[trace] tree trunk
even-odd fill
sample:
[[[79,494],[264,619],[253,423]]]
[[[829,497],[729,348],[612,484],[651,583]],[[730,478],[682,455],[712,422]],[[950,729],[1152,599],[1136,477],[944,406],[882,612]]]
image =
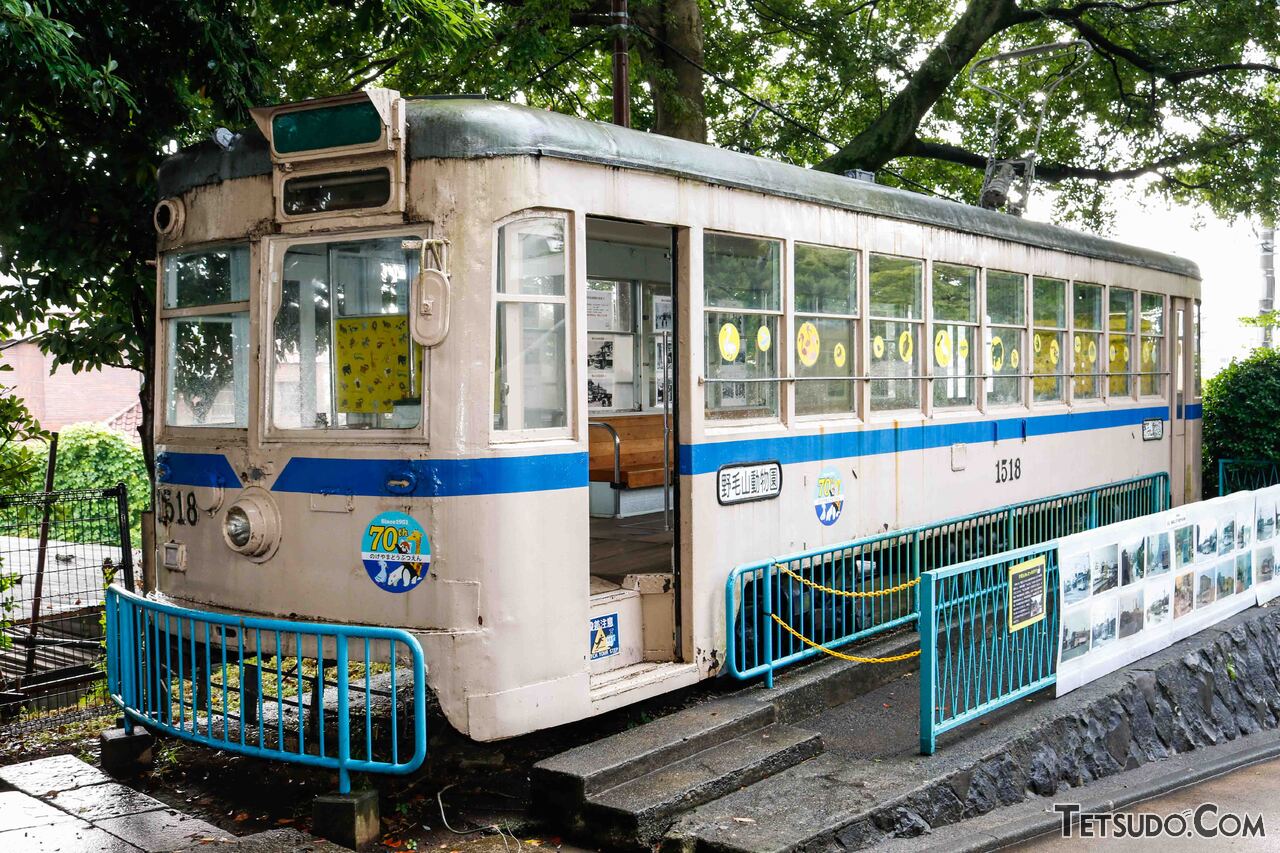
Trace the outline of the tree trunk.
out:
[[[652,36],[652,41],[642,40],[641,49],[654,107],[654,132],[668,136],[705,143],[707,137],[703,74],[698,66],[704,65],[704,39],[701,12],[696,0],[656,0],[650,4],[636,4],[633,17],[640,30]]]
[[[153,493],[147,497],[154,508],[155,476],[154,414],[155,340],[155,325],[154,312],[150,309],[151,292],[145,285],[131,297],[131,310],[135,325],[141,338],[142,376],[138,395],[141,408],[141,414],[138,431],[148,477]]]
[[[818,169],[833,172],[842,172],[853,169],[877,170],[904,151],[911,143],[921,122],[952,82],[993,36],[1028,17],[1028,13],[1018,9],[1015,0],[971,0],[965,11],[877,119],[836,153],[818,165]]]

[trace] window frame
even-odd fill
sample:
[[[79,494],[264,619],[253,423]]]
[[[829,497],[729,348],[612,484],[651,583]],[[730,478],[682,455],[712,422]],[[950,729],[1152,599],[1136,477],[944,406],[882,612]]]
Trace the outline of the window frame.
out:
[[[1030,332],[1029,344],[1032,360],[1027,371],[1030,393],[1028,400],[1031,406],[1037,408],[1046,408],[1068,405],[1069,385],[1073,378],[1073,369],[1067,369],[1068,361],[1067,355],[1074,316],[1072,280],[1064,276],[1034,274],[1029,277],[1031,293],[1029,326]],[[1062,325],[1053,326],[1041,324],[1037,316],[1036,293],[1037,281],[1056,282],[1061,285]],[[1041,373],[1036,368],[1036,346],[1042,333],[1053,335],[1059,346],[1059,370],[1054,373]],[[1059,383],[1057,396],[1042,399],[1037,398],[1036,379],[1054,379]]]
[[[1024,368],[1026,347],[1031,335],[1032,323],[1031,285],[1033,274],[993,267],[984,267],[980,310],[983,358],[982,366],[983,380],[982,411],[1028,409],[1031,404],[1031,394],[1027,378],[1029,371]],[[1022,321],[1020,325],[992,321],[989,308],[990,290],[990,276],[992,272],[1005,275],[1018,276],[1022,284]],[[1019,355],[1020,363],[1016,367],[1011,364],[1012,356],[1008,347],[1004,347],[1003,357],[1014,369],[1014,373],[995,373],[991,353],[992,329],[1004,329],[1017,329],[1020,336]],[[1000,379],[1016,380],[1020,398],[1015,401],[993,400],[994,383]]]
[[[792,241],[781,237],[745,233],[717,228],[703,228],[697,231],[699,264],[696,277],[701,289],[701,313],[696,331],[703,341],[703,360],[699,368],[701,376],[701,418],[705,429],[713,431],[763,425],[786,424],[793,401],[787,391],[794,373],[790,371],[793,346],[790,338],[794,333],[793,284],[789,279],[793,262]],[[727,384],[734,381],[708,376],[712,352],[706,343],[708,317],[712,314],[739,314],[777,318],[772,347],[776,350],[774,377],[754,377],[751,384],[775,383],[775,411],[770,414],[733,418],[713,413],[733,410],[722,406],[713,411],[708,404],[712,384]],[[778,247],[778,299],[776,308],[768,309],[718,306],[707,302],[706,265],[706,247],[709,234],[772,243]],[[786,351],[779,349],[787,344]]]
[[[253,364],[254,316],[253,306],[261,256],[259,244],[252,240],[222,240],[173,247],[159,254],[156,262],[156,307],[155,352],[156,393],[152,403],[152,416],[162,443],[167,437],[242,437],[255,427],[259,409],[256,405],[260,388],[258,372]],[[169,419],[169,395],[173,380],[170,368],[171,354],[168,341],[169,321],[183,318],[229,316],[243,312],[248,315],[248,331],[246,343],[249,347],[247,368],[245,372],[246,388],[246,422],[244,426],[222,424],[205,426],[170,424]],[[208,253],[223,248],[245,248],[247,256],[247,298],[238,301],[176,308],[165,308],[166,282],[165,262],[170,256]]]
[[[551,208],[528,208],[505,216],[493,223],[490,232],[490,255],[491,263],[488,317],[488,393],[484,417],[487,423],[490,445],[501,445],[575,439],[579,414],[579,401],[585,392],[586,377],[585,362],[580,382],[575,381],[577,367],[579,296],[582,297],[582,325],[585,333],[585,292],[579,293],[578,277],[576,221],[571,211]],[[563,426],[527,428],[499,428],[494,425],[494,417],[498,378],[498,313],[503,304],[558,304],[563,307],[565,360],[564,384],[565,390],[565,422]],[[553,218],[560,221],[564,237],[564,293],[558,295],[510,293],[502,293],[500,276],[504,267],[499,254],[501,250],[500,234],[503,228],[520,222]]]
[[[266,239],[264,282],[260,295],[259,352],[265,354],[259,359],[260,391],[257,397],[262,415],[260,433],[263,444],[301,443],[428,444],[430,416],[430,349],[418,346],[421,353],[422,409],[419,422],[415,427],[403,429],[322,429],[310,428],[288,429],[274,426],[274,393],[267,393],[273,388],[276,363],[274,355],[274,327],[283,281],[283,261],[290,248],[300,245],[359,241],[391,238],[432,239],[434,227],[429,221],[391,228],[332,231],[277,235]],[[412,308],[412,277],[408,304]]]
[[[986,268],[982,264],[947,260],[930,259],[927,264],[926,283],[926,333],[924,343],[927,359],[927,410],[930,416],[963,416],[984,411],[985,377],[982,362],[983,358],[985,286]],[[974,271],[973,294],[974,321],[938,320],[935,306],[935,270],[939,266],[970,269]],[[971,330],[969,361],[969,373],[954,377],[938,374],[936,360],[936,337],[940,326],[961,326]],[[969,382],[971,402],[959,404],[938,404],[935,399],[936,382],[961,377]],[[958,345],[953,343],[953,364]]]
[[[867,251],[858,248],[799,240],[788,241],[787,261],[790,277],[784,304],[789,343],[785,385],[792,389],[790,396],[795,420],[804,423],[859,420],[863,419],[863,390],[870,378],[861,372],[862,362],[863,336],[867,331],[866,314],[863,308],[865,296]],[[852,253],[856,280],[853,289],[855,303],[852,314],[802,311],[797,307],[798,284],[796,267],[800,246]],[[797,350],[794,339],[802,322],[813,319],[843,322],[852,325],[851,348],[847,355],[850,370],[848,378],[800,377]],[[822,383],[847,381],[850,387],[851,406],[848,410],[804,413],[800,411],[800,388],[807,383]]]
[[[931,302],[931,260],[923,253],[919,257],[888,252],[867,250],[865,254],[866,274],[866,306],[864,323],[867,352],[874,357],[872,327],[875,322],[906,324],[915,328],[916,334],[913,340],[912,367],[914,372],[904,377],[883,377],[872,374],[873,359],[868,358],[865,370],[867,386],[866,403],[867,420],[901,420],[903,416],[925,418],[929,395],[928,370],[924,339],[929,330],[928,324]],[[873,257],[918,263],[920,271],[919,305],[920,315],[916,319],[884,316],[874,313],[873,306],[871,261]],[[874,383],[878,381],[915,383],[917,400],[914,406],[895,408],[879,408],[875,406]],[[887,353],[888,341],[884,341]]]
[[[1078,354],[1075,349],[1075,343],[1081,335],[1095,336],[1099,356],[1106,354],[1108,309],[1109,304],[1107,285],[1098,282],[1078,279],[1072,279],[1070,283],[1069,299],[1070,351],[1071,365],[1069,389],[1069,400],[1072,406],[1081,405],[1090,406],[1103,404],[1105,400],[1105,386],[1108,378],[1103,361],[1099,357],[1095,362],[1095,371],[1081,371],[1084,355],[1084,345]],[[1080,287],[1096,288],[1099,295],[1099,314],[1096,327],[1078,326],[1075,304],[1077,291]],[[1076,383],[1082,378],[1093,378],[1095,391],[1089,395],[1081,396]]]
[[[1138,390],[1133,366],[1136,355],[1134,351],[1138,339],[1140,292],[1137,288],[1108,285],[1107,290],[1106,328],[1105,332],[1108,358],[1104,399],[1109,403],[1113,400],[1136,400]],[[1112,311],[1111,302],[1112,294],[1117,291],[1128,293],[1132,296],[1130,319],[1132,324],[1129,329],[1122,331],[1113,330],[1111,326]],[[1122,337],[1129,351],[1124,372],[1112,372],[1110,353],[1112,337]],[[1126,376],[1126,392],[1112,392],[1111,378]]]
[[[1168,330],[1170,319],[1170,302],[1168,294],[1156,291],[1142,291],[1138,293],[1135,315],[1135,332],[1138,348],[1137,396],[1141,399],[1162,400],[1169,400],[1168,391],[1171,373],[1167,348],[1170,336]],[[1142,305],[1143,297],[1155,297],[1160,300],[1160,332],[1151,334],[1144,333],[1142,329],[1144,311]],[[1146,340],[1154,340],[1154,345],[1158,360],[1153,371],[1142,370],[1141,352]],[[1148,379],[1152,380],[1156,390],[1152,393],[1147,393],[1144,388]]]

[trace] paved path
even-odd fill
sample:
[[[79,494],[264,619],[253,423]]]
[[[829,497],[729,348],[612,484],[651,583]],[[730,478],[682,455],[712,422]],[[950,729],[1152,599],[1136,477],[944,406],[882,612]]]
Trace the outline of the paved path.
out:
[[[1110,847],[1116,850],[1162,853],[1196,853],[1224,850],[1252,853],[1280,849],[1280,758],[1246,767],[1200,783],[1183,788],[1123,810],[1132,814],[1151,814],[1163,817],[1180,813],[1189,818],[1204,802],[1218,806],[1216,818],[1206,814],[1205,822],[1212,827],[1228,812],[1238,815],[1262,816],[1265,837],[1164,837],[1157,839],[1103,839],[1061,838],[1056,835],[1043,836],[1011,849],[1022,851],[1062,851],[1066,853],[1082,853]],[[1235,825],[1226,821],[1228,829]]]
[[[332,853],[346,849],[294,830],[277,830],[238,838],[203,820],[182,813],[153,798],[117,782],[98,769],[73,756],[65,755],[0,767],[0,782],[7,790],[0,790],[0,851],[43,853],[47,851],[98,851],[102,853],[169,853],[233,847],[241,853],[273,853],[289,851]]]

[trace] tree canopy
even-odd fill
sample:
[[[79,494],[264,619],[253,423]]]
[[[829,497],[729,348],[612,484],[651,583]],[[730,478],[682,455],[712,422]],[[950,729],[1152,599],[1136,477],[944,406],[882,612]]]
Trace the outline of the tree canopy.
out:
[[[1056,218],[1106,227],[1105,186],[1150,175],[1150,188],[1175,200],[1205,202],[1227,217],[1272,211],[1276,203],[1280,132],[1277,90],[1280,10],[1264,0],[970,0],[965,5],[936,0],[630,0],[631,105],[635,127],[833,171],[873,169],[881,180],[976,202],[997,109],[993,99],[966,78],[973,62],[1013,48],[1074,38],[1089,43],[1092,57],[1048,101],[1037,176],[1058,185]],[[112,363],[143,371],[144,442],[149,438],[154,347],[154,235],[150,222],[157,164],[173,147],[202,139],[218,126],[245,127],[248,106],[386,85],[407,94],[477,93],[603,120],[611,116],[610,58],[618,26],[610,0],[202,0],[165,4],[128,0],[0,0],[0,175],[0,271],[19,283],[0,287],[0,330],[37,332],[44,347],[76,370]],[[1026,153],[1030,130],[1024,121],[996,141],[1001,157]],[[1023,95],[1044,83],[1035,68],[1000,80]]]

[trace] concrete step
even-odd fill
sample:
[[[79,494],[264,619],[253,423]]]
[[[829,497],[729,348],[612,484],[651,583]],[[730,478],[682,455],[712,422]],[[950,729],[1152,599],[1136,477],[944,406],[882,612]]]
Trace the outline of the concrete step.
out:
[[[587,797],[586,818],[594,841],[612,846],[652,845],[659,841],[676,817],[692,808],[716,799],[809,759],[822,751],[822,740],[814,733],[781,724],[773,724],[711,747],[622,784]]]
[[[618,786],[745,734],[762,729],[775,721],[775,708],[749,695],[740,695],[684,709],[647,725],[637,727],[551,757],[535,765],[531,773],[531,788],[536,806],[571,830],[585,828],[583,813],[587,797]]]

